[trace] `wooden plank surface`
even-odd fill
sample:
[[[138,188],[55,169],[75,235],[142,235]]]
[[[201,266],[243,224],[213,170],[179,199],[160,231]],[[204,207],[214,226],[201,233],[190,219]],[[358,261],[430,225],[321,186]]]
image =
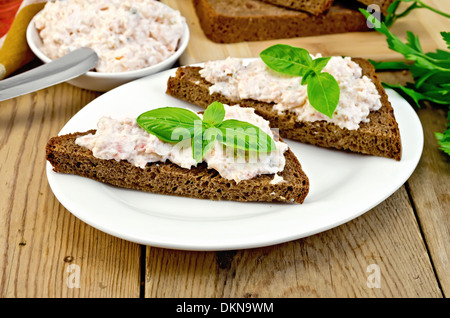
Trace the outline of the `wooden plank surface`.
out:
[[[447,113],[445,107],[427,104],[417,111],[420,119],[424,127],[424,135],[425,139],[424,150],[421,160],[415,172],[408,181],[408,184],[414,206],[432,258],[436,272],[443,290],[446,295],[450,295],[450,180],[450,158],[440,150],[434,136],[434,132],[444,132],[446,125],[446,117]]]
[[[416,169],[406,184],[418,221],[432,259],[434,269],[438,277],[442,289],[445,295],[450,295],[450,278],[448,274],[450,270],[450,157],[440,150],[433,132],[442,132],[446,129],[448,105],[435,105],[424,102],[421,108],[415,108],[423,127],[424,137],[424,148],[422,156]],[[408,72],[379,72],[380,78],[385,82],[394,84],[398,83],[402,85],[413,80]]]
[[[225,58],[229,56],[242,57],[257,57],[261,51],[271,45],[278,43],[282,43],[305,48],[312,53],[321,53],[325,55],[340,55],[369,58],[379,61],[397,60],[402,58],[401,55],[388,49],[385,36],[376,32],[357,32],[341,34],[327,35],[265,41],[257,41],[226,44],[215,43],[206,38],[200,26],[191,0],[160,0],[168,5],[179,10],[187,19],[191,34],[190,42],[185,53],[179,61],[184,65],[211,60]],[[449,30],[449,20],[427,10],[422,9],[414,11],[408,16],[397,21],[391,31],[402,39],[405,39],[407,29],[420,36],[423,49],[429,51],[438,48],[445,49],[445,43],[440,36],[439,31]],[[427,4],[444,12],[449,11],[449,0],[426,0]],[[408,4],[403,4],[400,8],[404,8]]]
[[[79,89],[67,84],[62,84],[44,90],[0,103],[0,191],[1,195],[0,216],[0,297],[139,297],[140,285],[140,246],[105,234],[89,226],[77,219],[57,201],[48,185],[45,169],[45,145],[50,137],[56,135],[66,122],[80,109],[99,94]]]
[[[319,234],[295,241],[262,248],[235,251],[213,252],[203,252],[181,251],[147,247],[147,267],[145,285],[145,297],[208,297],[221,298],[236,297],[243,298],[280,297],[284,298],[337,297],[420,297],[434,298],[442,296],[417,224],[415,216],[403,186],[382,204],[356,219],[341,226]],[[379,285],[375,288],[370,276],[375,266],[379,268],[380,278]]]
[[[47,183],[45,171],[45,146],[48,138],[55,135],[74,114],[100,94],[63,84],[0,103],[0,297],[254,297],[448,297],[450,290],[449,271],[450,241],[449,158],[437,149],[433,131],[442,131],[445,126],[444,108],[428,105],[417,111],[424,127],[425,145],[423,156],[416,170],[406,184],[379,205],[358,218],[331,230],[299,240],[262,248],[217,252],[197,252],[172,250],[140,245],[116,238],[91,227],[76,218],[57,201]],[[255,56],[268,42],[216,46],[195,36],[199,29],[191,28],[191,43],[181,63],[198,62],[208,58],[221,58],[228,55],[243,56]],[[421,10],[416,28],[422,28],[427,32],[422,38],[425,49],[436,46],[439,39],[434,31],[441,30],[442,20]],[[323,37],[300,39],[325,54],[348,49],[341,35],[332,35],[333,39],[323,42]],[[375,59],[396,59],[381,44],[361,45],[355,48]],[[408,78],[408,74],[386,72],[381,74],[383,80],[390,82],[405,82]],[[190,0],[164,0],[190,11]],[[429,0],[428,2],[445,11],[445,1]],[[413,23],[406,19],[396,27],[406,29]],[[371,280],[376,272],[380,274],[379,281]],[[195,16],[188,23],[196,25]]]
[[[145,297],[443,297],[427,249],[429,242],[425,243],[413,208],[410,203],[406,189],[402,187],[383,203],[357,219],[332,230],[300,240],[263,248],[220,252],[193,252],[161,249],[148,246],[145,251]],[[0,260],[0,296],[5,297],[140,297],[140,274],[141,250],[139,245],[115,238],[90,227],[70,214],[54,197],[46,181],[44,150],[47,139],[58,132],[72,115],[98,95],[66,84],[62,84],[45,90],[0,103],[1,133],[1,164],[0,168],[2,197],[0,242],[2,253]],[[366,271],[370,265],[380,266],[380,288],[368,288],[367,283],[370,273]],[[78,266],[80,270],[80,288],[69,288],[67,280]],[[68,272],[70,264],[74,266],[73,272]]]

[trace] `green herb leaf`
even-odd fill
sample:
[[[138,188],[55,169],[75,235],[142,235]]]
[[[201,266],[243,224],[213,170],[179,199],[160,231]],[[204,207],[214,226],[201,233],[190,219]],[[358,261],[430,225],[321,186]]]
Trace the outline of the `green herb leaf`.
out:
[[[144,113],[137,117],[137,122],[139,126],[148,132],[154,135],[163,141],[168,142],[177,142],[184,139],[189,138],[194,136],[194,125],[195,121],[202,122],[199,116],[193,112],[187,109],[171,107],[164,107],[162,108],[158,108]]]
[[[330,57],[322,57],[314,59],[313,59],[311,67],[317,72],[321,72],[323,68],[327,65],[328,61],[332,58]]]
[[[446,67],[450,67],[450,52],[437,49],[436,52],[431,52],[425,53],[426,55],[440,63],[441,66]]]
[[[440,33],[443,39],[446,43],[447,44],[447,48],[450,49],[450,32],[443,32],[445,31],[441,32]]]
[[[423,52],[419,39],[419,37],[415,35],[410,31],[407,31],[407,42],[409,45],[411,47],[417,51],[419,52]]]
[[[309,77],[308,82],[307,91],[310,103],[313,107],[317,109],[315,105],[320,105],[320,112],[331,118],[338,103],[340,95],[339,85],[335,79],[331,74],[327,73],[315,73]]]
[[[416,107],[420,107],[419,101],[426,99],[424,95],[412,89],[407,88],[401,85],[393,85],[385,83],[382,83],[384,87],[393,89],[406,99],[409,99],[413,101]]]
[[[420,101],[427,101],[444,105],[450,105],[450,52],[442,50],[437,50],[433,52],[424,53],[420,44],[419,38],[411,32],[407,31],[407,40],[405,44],[395,35],[388,30],[388,25],[379,21],[375,23],[377,31],[385,35],[389,48],[402,54],[407,61],[406,63],[400,62],[394,62],[378,63],[371,61],[376,69],[394,69],[403,67],[411,72],[415,83],[406,83],[406,85],[395,85],[383,83],[384,87],[391,88],[395,90],[414,105],[420,107]],[[427,8],[446,17],[450,18],[450,15],[438,11],[424,4],[418,0],[400,15],[394,14],[401,0],[397,0],[390,6],[388,10],[390,14],[385,21],[392,24],[396,19],[407,14],[414,8]],[[436,132],[435,135],[441,150],[450,155],[450,110],[447,117],[447,130],[443,133]],[[450,47],[450,32],[441,32],[441,34],[449,49]],[[376,19],[364,10],[359,10],[368,18]],[[406,2],[409,0],[402,0]]]
[[[440,146],[439,148],[447,154],[450,155],[450,129],[449,129],[444,133],[435,133],[435,136]]]
[[[445,152],[446,154],[450,155],[450,109],[447,114],[447,129],[443,132],[445,133],[435,133],[435,136],[437,140],[441,150]]]
[[[285,74],[296,76],[303,76],[307,71],[311,69],[312,59],[308,51],[302,48],[293,47],[288,45],[281,44],[277,44],[263,50],[260,54],[261,58],[267,66],[275,71]]]
[[[266,49],[260,53],[260,56],[267,66],[273,70],[284,74],[302,77],[301,82],[302,85],[308,85],[307,91],[310,104],[318,111],[331,118],[338,104],[340,95],[338,83],[330,73],[321,72],[327,64],[331,57],[324,57],[312,59],[308,51],[304,49],[281,44],[277,44]]]
[[[306,74],[304,74],[302,78],[301,85],[307,85],[308,83],[308,81],[309,77],[315,74],[316,74],[314,70],[310,69],[312,70],[307,71]]]
[[[391,62],[377,62],[369,59],[369,62],[378,70],[404,70],[409,68],[409,65],[407,64],[408,63],[395,61]]]
[[[194,129],[193,127],[194,134],[191,139],[192,152],[194,160],[198,163],[202,161],[203,159],[203,133],[204,127],[201,121],[200,124],[197,120],[194,124]]]
[[[385,18],[385,25],[390,28],[394,23],[398,19],[406,16],[415,9],[424,8],[434,12],[445,17],[450,18],[450,14],[441,11],[426,4],[420,0],[396,0],[387,8],[387,15]],[[413,3],[401,12],[397,13],[399,6],[402,2],[406,3],[413,2]]]
[[[207,123],[213,126],[218,125],[222,122],[225,116],[225,112],[223,104],[222,104],[218,102],[214,102],[208,106],[203,115],[203,122]]]
[[[221,131],[222,143],[228,146],[235,147],[233,148],[246,151],[269,152],[277,148],[272,138],[259,128],[249,123],[233,119],[222,121],[222,123],[217,127]]]
[[[258,127],[246,122],[237,120],[223,120],[225,116],[225,110],[223,104],[218,102],[214,102],[205,110],[202,121],[198,115],[191,111],[183,108],[167,107],[155,109],[144,113],[137,117],[137,121],[138,125],[149,133],[154,135],[165,142],[177,142],[190,139],[192,150],[192,156],[197,163],[202,161],[206,154],[210,151],[213,144],[217,140],[227,146],[231,146],[235,150],[239,149],[247,152],[252,151],[256,151],[257,153],[273,151],[276,147],[273,139]]]

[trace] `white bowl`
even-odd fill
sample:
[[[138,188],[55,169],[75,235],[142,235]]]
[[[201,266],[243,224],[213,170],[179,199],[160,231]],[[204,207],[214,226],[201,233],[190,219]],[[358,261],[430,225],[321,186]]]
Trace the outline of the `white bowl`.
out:
[[[140,78],[169,69],[173,66],[181,55],[185,50],[189,41],[190,33],[186,21],[184,24],[184,31],[177,48],[176,52],[167,59],[155,65],[138,70],[113,73],[103,73],[90,71],[74,79],[68,81],[68,83],[81,88],[95,91],[104,92],[131,81]],[[26,36],[28,44],[33,53],[43,62],[48,64],[52,60],[46,56],[41,50],[43,43],[34,24],[34,19],[32,19],[27,28]]]

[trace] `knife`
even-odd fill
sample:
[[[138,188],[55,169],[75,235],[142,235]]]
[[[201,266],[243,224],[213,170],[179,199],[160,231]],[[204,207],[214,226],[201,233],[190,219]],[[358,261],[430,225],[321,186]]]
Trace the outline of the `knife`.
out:
[[[0,81],[0,101],[5,100],[32,92],[75,78],[85,73],[95,67],[98,60],[98,56],[92,49],[86,48],[81,48],[53,61],[23,73],[4,80]]]

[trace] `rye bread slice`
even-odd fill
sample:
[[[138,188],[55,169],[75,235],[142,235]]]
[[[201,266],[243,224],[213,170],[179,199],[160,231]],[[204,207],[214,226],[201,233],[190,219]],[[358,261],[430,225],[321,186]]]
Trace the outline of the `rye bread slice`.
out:
[[[261,1],[295,10],[298,10],[310,13],[314,15],[318,15],[323,13],[330,8],[334,0],[261,0]]]
[[[50,139],[46,147],[46,157],[53,167],[55,172],[77,175],[119,187],[167,195],[172,195],[203,199],[218,200],[226,200],[246,202],[273,202],[302,203],[309,192],[309,181],[294,153],[289,148],[285,153],[286,162],[284,170],[278,173],[285,181],[271,184],[275,174],[259,176],[249,180],[244,180],[238,183],[221,177],[217,171],[207,168],[204,163],[190,169],[182,168],[168,161],[164,162],[148,163],[144,169],[137,167],[125,160],[120,161],[99,159],[93,156],[92,151],[80,146],[75,143],[76,137],[95,132],[95,130],[86,131],[54,137]]]
[[[247,41],[256,41],[309,36],[317,35],[352,32],[368,31],[372,30],[367,25],[365,17],[356,9],[345,7],[339,4],[334,4],[323,14],[315,15],[297,10],[293,10],[255,0],[193,0],[196,13],[205,36],[215,43],[233,43]]]
[[[300,122],[294,113],[287,112],[280,115],[273,107],[273,103],[262,102],[249,99],[241,100],[232,100],[218,93],[209,94],[209,88],[212,84],[203,79],[199,73],[200,67],[187,66],[178,68],[175,76],[169,78],[166,93],[172,96],[205,108],[214,101],[218,101],[230,105],[238,104],[242,107],[253,107],[256,113],[269,121],[272,128],[278,128],[281,137],[290,139],[322,147],[349,151],[364,154],[391,158],[397,160],[401,160],[401,140],[398,125],[394,115],[394,112],[379,78],[370,62],[360,58],[352,58],[352,60],[360,65],[364,75],[368,76],[375,85],[381,97],[382,106],[378,111],[369,113],[370,122],[361,124],[358,130],[349,130],[325,121],[307,122]]]

